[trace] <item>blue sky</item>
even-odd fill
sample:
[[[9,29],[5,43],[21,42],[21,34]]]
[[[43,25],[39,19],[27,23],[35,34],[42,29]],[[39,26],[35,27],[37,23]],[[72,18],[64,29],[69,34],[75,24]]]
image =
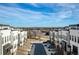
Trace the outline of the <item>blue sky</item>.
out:
[[[13,26],[17,26],[30,27],[55,27],[66,26],[72,24],[78,24],[79,22],[79,4],[75,3],[77,4],[73,3],[75,4],[71,4],[65,3],[67,4],[61,3],[62,4],[58,3],[35,3],[37,4],[31,3],[23,3],[25,4],[21,3],[13,3],[15,4],[11,3],[8,3],[4,4],[6,3],[1,3],[0,6],[0,23],[3,24],[9,24]]]

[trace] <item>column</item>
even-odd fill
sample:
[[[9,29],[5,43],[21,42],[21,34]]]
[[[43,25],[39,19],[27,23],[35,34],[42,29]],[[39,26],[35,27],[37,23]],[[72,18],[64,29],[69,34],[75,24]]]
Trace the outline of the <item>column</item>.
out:
[[[71,52],[73,52],[73,45],[71,43]]]

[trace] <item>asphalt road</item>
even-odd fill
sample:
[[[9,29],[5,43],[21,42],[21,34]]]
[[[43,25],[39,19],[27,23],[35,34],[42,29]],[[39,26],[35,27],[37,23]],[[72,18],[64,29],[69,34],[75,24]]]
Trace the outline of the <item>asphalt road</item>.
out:
[[[35,44],[34,55],[46,55],[46,52],[42,43],[35,43],[34,46]]]

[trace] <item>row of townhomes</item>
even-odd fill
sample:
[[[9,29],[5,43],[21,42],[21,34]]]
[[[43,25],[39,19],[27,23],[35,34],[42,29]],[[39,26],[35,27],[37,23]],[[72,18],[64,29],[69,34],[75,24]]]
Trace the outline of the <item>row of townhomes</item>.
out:
[[[7,25],[0,24],[0,55],[5,55],[12,54],[16,54],[16,53],[18,46],[22,46],[25,39],[27,39],[27,31],[21,30],[23,29],[18,29],[14,27]]]
[[[76,25],[71,25],[64,27],[58,28],[54,28],[54,29],[50,31],[50,41],[54,43],[55,43],[55,44],[57,48],[59,44],[59,46],[62,50],[63,52],[64,50],[64,54],[70,54],[79,55],[79,24],[74,24]]]

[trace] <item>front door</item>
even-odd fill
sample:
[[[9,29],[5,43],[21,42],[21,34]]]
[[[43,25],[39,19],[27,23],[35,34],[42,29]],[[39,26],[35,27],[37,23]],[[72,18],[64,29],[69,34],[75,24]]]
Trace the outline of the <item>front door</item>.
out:
[[[78,55],[78,47],[77,47],[73,45],[73,53],[74,55]]]

